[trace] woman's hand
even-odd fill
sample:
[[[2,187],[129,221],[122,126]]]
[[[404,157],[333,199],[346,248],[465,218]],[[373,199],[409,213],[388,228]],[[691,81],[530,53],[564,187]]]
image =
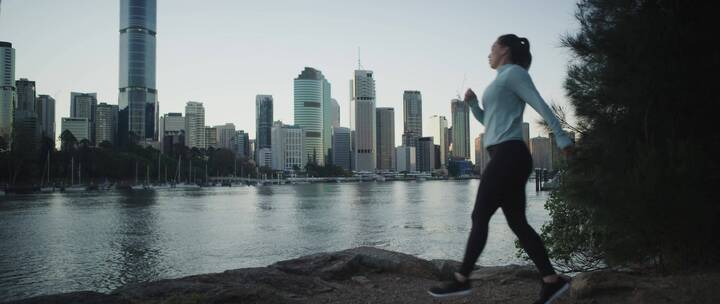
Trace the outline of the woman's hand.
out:
[[[464,101],[469,103],[472,100],[477,100],[477,96],[476,95],[472,89],[468,89],[465,94]]]

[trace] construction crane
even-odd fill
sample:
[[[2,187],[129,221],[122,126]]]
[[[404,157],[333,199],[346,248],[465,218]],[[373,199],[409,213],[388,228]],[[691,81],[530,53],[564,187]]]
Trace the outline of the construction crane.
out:
[[[467,73],[464,73],[463,80],[461,86],[457,89],[456,93],[457,99],[462,101],[465,98],[461,97],[460,92],[464,87],[467,77]]]

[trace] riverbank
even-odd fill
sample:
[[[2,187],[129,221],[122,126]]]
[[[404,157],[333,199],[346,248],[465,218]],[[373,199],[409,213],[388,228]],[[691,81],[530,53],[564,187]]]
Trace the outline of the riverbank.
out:
[[[12,186],[0,186],[0,196],[11,195],[20,195],[50,193],[67,193],[121,191],[139,191],[143,192],[157,190],[193,190],[202,188],[256,186],[326,183],[350,183],[404,181],[409,182],[416,181],[443,180],[447,181],[479,179],[478,176],[449,177],[445,176],[433,176],[429,174],[399,175],[378,175],[370,175],[347,177],[292,177],[280,179],[265,179],[230,177],[210,177],[208,183],[185,183],[173,184],[169,183],[139,184],[123,182],[117,183],[61,185],[42,187],[38,185]]]
[[[275,263],[266,267],[246,268],[124,286],[107,294],[86,291],[36,297],[7,303],[19,304],[52,303],[439,303],[426,293],[426,289],[449,277],[460,263],[449,260],[425,260],[406,254],[369,247],[359,247],[336,252],[320,253]],[[581,274],[575,277],[571,290],[556,303],[720,303],[720,273],[708,273],[667,276],[615,271],[601,271]],[[479,267],[473,274],[473,294],[469,297],[444,300],[441,303],[532,303],[539,291],[539,276],[532,266]]]

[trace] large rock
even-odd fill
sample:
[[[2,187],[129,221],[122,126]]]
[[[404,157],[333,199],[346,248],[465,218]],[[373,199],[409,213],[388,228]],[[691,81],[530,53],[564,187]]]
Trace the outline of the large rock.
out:
[[[406,254],[370,247],[359,247],[352,249],[336,252],[314,254],[296,259],[279,262],[269,266],[288,273],[320,277],[329,280],[338,280],[347,279],[359,273],[394,273],[426,278],[437,278],[438,270],[431,262]]]
[[[263,268],[251,268],[226,271],[222,273],[197,275],[178,279],[163,280],[126,286],[113,291],[111,295],[117,295],[134,303],[152,300],[160,301],[169,297],[181,299],[194,298],[200,303],[234,302],[251,303],[289,303],[294,302],[298,299],[331,291],[335,288],[328,283],[299,275],[285,273],[273,268],[261,267]]]

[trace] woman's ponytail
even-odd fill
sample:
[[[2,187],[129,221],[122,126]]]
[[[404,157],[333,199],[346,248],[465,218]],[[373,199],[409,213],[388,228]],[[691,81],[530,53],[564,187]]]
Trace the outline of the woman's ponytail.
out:
[[[508,34],[499,37],[498,40],[500,44],[506,47],[510,48],[510,61],[515,64],[519,65],[529,71],[530,64],[531,66],[532,56],[530,52],[530,44],[528,39],[523,37],[519,37],[513,34]]]

